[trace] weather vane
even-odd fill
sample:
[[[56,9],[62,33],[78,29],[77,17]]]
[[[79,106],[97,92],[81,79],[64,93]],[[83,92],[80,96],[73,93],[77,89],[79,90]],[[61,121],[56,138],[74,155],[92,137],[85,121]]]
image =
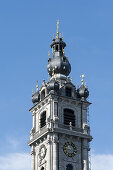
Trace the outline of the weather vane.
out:
[[[85,75],[83,74],[79,77],[82,77],[82,81],[81,79],[82,85],[84,81],[83,77],[84,79]]]
[[[57,20],[57,38],[59,38],[59,20]]]

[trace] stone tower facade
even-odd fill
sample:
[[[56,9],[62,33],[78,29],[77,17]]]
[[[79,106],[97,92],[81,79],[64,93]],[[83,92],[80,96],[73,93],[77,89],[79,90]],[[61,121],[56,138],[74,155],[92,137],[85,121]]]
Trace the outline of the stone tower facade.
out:
[[[37,84],[37,91],[32,94],[32,101],[34,105],[29,111],[32,112],[33,122],[33,126],[30,132],[30,140],[28,143],[31,148],[32,166],[32,170],[89,170],[89,161],[88,157],[89,147],[89,142],[93,139],[90,135],[90,128],[87,122],[87,109],[90,104],[87,100],[89,93],[88,88],[84,85],[83,76],[82,74],[82,82],[80,87],[76,88],[76,87],[72,82],[72,78],[70,81],[69,75],[71,71],[71,66],[68,57],[65,56],[64,48],[66,47],[66,43],[62,40],[64,39],[59,36],[58,26],[57,22],[57,36],[53,40],[51,45],[52,51],[52,57],[49,56],[47,67],[48,72],[51,77],[50,80],[48,78],[48,82],[43,81],[42,87],[39,90]]]

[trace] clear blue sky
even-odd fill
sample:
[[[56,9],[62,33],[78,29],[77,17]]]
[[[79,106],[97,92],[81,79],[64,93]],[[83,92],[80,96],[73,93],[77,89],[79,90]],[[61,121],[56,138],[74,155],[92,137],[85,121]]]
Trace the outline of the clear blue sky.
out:
[[[4,0],[0,2],[0,147],[0,155],[16,152],[30,152],[29,146],[27,146],[27,142],[29,139],[29,132],[32,126],[32,114],[28,111],[32,105],[31,98],[33,88],[35,89],[37,79],[39,82],[39,86],[41,87],[43,79],[47,80],[48,75],[46,69],[48,57],[48,52],[50,50],[50,44],[54,33],[56,33],[56,22],[58,18],[60,22],[60,32],[63,33],[64,40],[67,44],[65,52],[66,56],[68,56],[72,67],[71,75],[73,79],[73,83],[77,84],[80,80],[81,72],[86,75],[85,80],[88,85],[90,93],[89,100],[92,104],[89,109],[90,113],[90,117],[91,133],[94,139],[93,140],[91,146],[95,153],[106,154],[113,154],[113,0],[72,0],[68,1],[64,0],[59,0],[55,1],[51,0],[46,1],[32,0]]]

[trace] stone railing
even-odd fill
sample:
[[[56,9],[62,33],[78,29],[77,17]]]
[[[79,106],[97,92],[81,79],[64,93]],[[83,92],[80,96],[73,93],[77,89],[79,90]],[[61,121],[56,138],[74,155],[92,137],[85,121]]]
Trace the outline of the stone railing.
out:
[[[68,129],[66,130],[71,130],[79,132],[83,132],[84,131],[80,128],[74,127],[75,126],[66,125],[59,123],[58,126],[59,128]]]

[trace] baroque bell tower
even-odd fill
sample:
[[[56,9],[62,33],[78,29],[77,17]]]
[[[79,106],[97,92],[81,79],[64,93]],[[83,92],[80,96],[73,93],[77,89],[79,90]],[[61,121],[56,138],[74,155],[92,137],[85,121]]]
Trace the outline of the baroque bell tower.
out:
[[[47,67],[48,73],[51,78],[48,78],[48,82],[43,81],[41,88],[39,89],[37,83],[37,91],[32,93],[32,97],[33,107],[29,110],[32,112],[33,122],[33,126],[30,132],[30,140],[28,143],[31,148],[32,166],[32,170],[90,170],[89,165],[89,160],[88,153],[90,149],[89,146],[89,142],[93,139],[90,135],[90,127],[88,126],[87,117],[88,106],[92,104],[87,101],[89,94],[88,88],[84,84],[84,75],[82,75],[81,86],[77,87],[72,83],[72,79],[70,79],[69,75],[71,71],[71,66],[68,57],[65,56],[64,48],[66,47],[66,43],[63,40],[59,34],[58,26],[59,22],[57,20],[57,36],[53,40],[51,45],[52,51],[52,57],[49,56]]]

